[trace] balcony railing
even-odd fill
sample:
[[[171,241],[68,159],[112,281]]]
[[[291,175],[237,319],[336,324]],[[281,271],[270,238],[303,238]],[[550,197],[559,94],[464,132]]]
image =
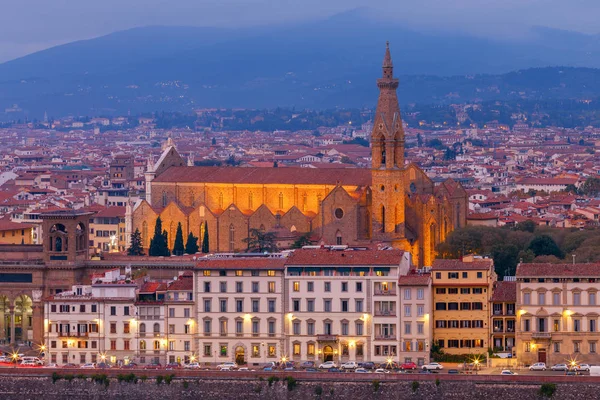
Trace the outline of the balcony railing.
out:
[[[374,315],[377,316],[396,316],[396,310],[375,310]]]
[[[396,335],[375,335],[375,340],[396,340]]]
[[[395,289],[391,289],[385,290],[380,288],[376,288],[374,291],[374,294],[377,295],[394,296],[396,295],[396,291]]]
[[[549,332],[533,332],[532,334],[532,338],[543,339],[550,339],[551,337],[551,333]]]
[[[335,341],[338,339],[337,335],[317,335],[317,341]]]
[[[59,332],[59,337],[86,337],[88,336],[88,332]]]

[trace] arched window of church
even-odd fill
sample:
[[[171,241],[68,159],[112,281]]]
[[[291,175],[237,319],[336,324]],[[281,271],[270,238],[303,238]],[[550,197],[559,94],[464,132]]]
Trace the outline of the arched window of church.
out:
[[[199,243],[201,248],[202,248],[205,235],[205,223],[203,222],[200,223],[199,232]]]
[[[305,191],[302,196],[302,211],[306,211],[307,205],[307,195]]]
[[[279,195],[279,209],[282,210],[283,210],[284,207],[283,206],[284,197],[282,192],[280,192]]]
[[[248,207],[249,209],[253,209],[253,194],[251,191],[248,195]]]
[[[162,206],[165,207],[167,206],[167,195],[166,191],[163,191],[162,194]]]
[[[235,228],[232,223],[229,228],[229,250],[230,252],[234,252],[235,248]]]
[[[144,221],[142,225],[142,234],[141,232],[142,239],[142,245],[143,247],[147,247],[148,229],[148,225],[146,221]]]
[[[204,206],[200,206],[199,209],[199,216],[203,218],[204,216],[205,218],[205,208]]]
[[[338,230],[336,233],[336,244],[338,245],[342,245],[343,241],[342,235],[340,231]]]
[[[456,224],[455,229],[460,228],[460,222],[461,214],[460,203],[457,203],[456,206]]]
[[[435,248],[437,244],[436,230],[436,226],[435,224],[431,224],[430,227],[430,250],[432,257],[435,252]]]
[[[222,209],[224,208],[223,203],[224,203],[223,194],[222,192],[219,193],[218,202],[219,208]]]
[[[395,210],[395,232],[398,233],[401,219],[400,220],[401,215],[400,206],[398,205],[396,205]]]
[[[264,224],[261,224],[259,228],[260,231],[265,231],[265,227]]]
[[[381,208],[381,225],[382,223],[381,232],[385,232],[385,227],[386,221],[385,208],[383,205]]]
[[[294,226],[296,225],[292,225],[290,229],[290,232],[296,232],[297,230],[298,229]]]
[[[384,167],[386,163],[386,152],[385,143],[382,139],[381,144],[381,163]]]
[[[169,234],[167,244],[169,247],[171,242],[175,243],[174,242],[176,233],[176,227],[174,222],[172,221],[171,220],[169,227]]]

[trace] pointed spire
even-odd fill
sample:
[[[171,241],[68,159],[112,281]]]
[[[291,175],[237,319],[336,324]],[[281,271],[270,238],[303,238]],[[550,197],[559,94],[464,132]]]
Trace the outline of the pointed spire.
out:
[[[383,68],[393,68],[393,65],[389,48],[389,41],[386,41],[386,49],[384,58],[383,63]]]

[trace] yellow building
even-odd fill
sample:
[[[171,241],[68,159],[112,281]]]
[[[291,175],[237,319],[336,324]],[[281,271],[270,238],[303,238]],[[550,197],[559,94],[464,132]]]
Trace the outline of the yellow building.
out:
[[[432,269],[433,297],[433,340],[446,354],[485,354],[490,346],[489,307],[493,286],[496,280],[492,259],[483,259],[470,256],[459,260],[451,260],[439,259],[434,261]]]
[[[18,223],[7,220],[0,220],[0,244],[33,244],[33,230],[35,226],[32,224],[26,224]]]

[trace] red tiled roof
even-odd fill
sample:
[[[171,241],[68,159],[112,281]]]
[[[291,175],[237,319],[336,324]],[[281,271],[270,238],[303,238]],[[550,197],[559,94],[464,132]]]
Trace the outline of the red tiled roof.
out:
[[[323,249],[298,249],[293,252],[287,260],[286,265],[333,265],[337,266],[352,265],[399,265],[405,251],[399,250],[346,250],[342,251]]]
[[[197,264],[197,268],[202,269],[253,269],[276,270],[283,270],[285,265],[285,259],[281,258],[230,258],[228,259],[200,259]]]
[[[171,291],[180,290],[193,290],[193,276],[192,276],[184,274],[180,276],[179,276],[177,280],[170,283],[168,286],[167,290]]]
[[[192,182],[223,183],[281,184],[325,184],[334,185],[338,183],[345,185],[367,186],[371,185],[371,171],[367,169],[350,169],[344,168],[334,169],[288,168],[265,168],[247,167],[243,168],[229,167],[170,167],[156,178],[152,183],[171,182],[185,183]]]
[[[600,277],[600,263],[584,263],[572,264],[566,263],[562,264],[540,263],[522,263],[517,266],[516,277],[571,277],[575,276],[580,277]]]
[[[19,223],[11,221],[6,219],[2,219],[1,221],[0,219],[0,231],[15,230],[23,229],[27,229],[31,228],[35,226],[34,224],[23,223]]]
[[[400,276],[398,283],[398,286],[428,286],[431,281],[431,277],[430,273],[426,273],[420,274],[413,270],[407,275]]]
[[[434,270],[487,270],[493,265],[493,261],[490,259],[483,259],[470,262],[465,262],[461,260],[455,259],[435,259],[432,266],[433,271]]]
[[[142,286],[139,291],[141,293],[154,293],[158,291],[162,291],[166,290],[166,285],[165,283],[157,282],[145,282]]]
[[[496,302],[516,302],[516,282],[512,281],[497,281],[494,285],[491,301]]]

